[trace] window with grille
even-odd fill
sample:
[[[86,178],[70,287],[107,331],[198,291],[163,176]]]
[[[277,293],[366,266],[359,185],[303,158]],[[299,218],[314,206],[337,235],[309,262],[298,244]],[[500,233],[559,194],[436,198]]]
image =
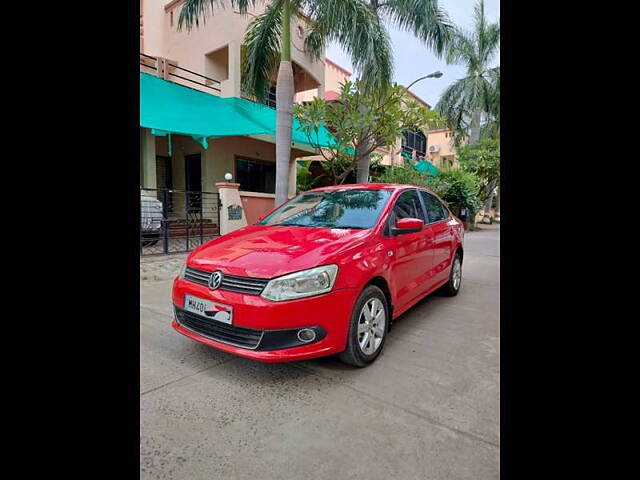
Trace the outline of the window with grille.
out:
[[[275,170],[276,172],[275,162],[271,162],[259,160],[254,160],[240,157],[236,157],[236,174],[237,182],[240,183],[240,190],[244,191],[264,193],[275,193]]]
[[[426,148],[427,142],[426,136],[420,131],[403,131],[402,146],[403,150],[410,154],[412,150],[416,150],[417,156],[425,156],[426,152]]]

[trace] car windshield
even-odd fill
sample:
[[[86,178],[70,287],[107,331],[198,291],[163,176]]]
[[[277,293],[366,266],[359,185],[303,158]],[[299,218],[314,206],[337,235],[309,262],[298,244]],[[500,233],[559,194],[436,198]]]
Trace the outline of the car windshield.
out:
[[[258,223],[258,225],[278,225],[316,227],[369,229],[375,225],[391,193],[390,190],[346,189],[303,193],[282,206]]]

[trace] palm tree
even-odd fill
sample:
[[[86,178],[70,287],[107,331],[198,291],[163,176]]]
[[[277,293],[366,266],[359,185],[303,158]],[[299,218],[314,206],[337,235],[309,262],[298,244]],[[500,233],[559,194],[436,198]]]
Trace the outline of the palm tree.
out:
[[[294,85],[291,55],[290,21],[292,16],[302,18],[309,23],[309,33],[305,40],[305,48],[316,61],[323,56],[327,42],[336,41],[350,56],[354,69],[358,71],[367,89],[385,91],[392,79],[393,65],[389,36],[383,21],[383,16],[402,29],[411,31],[439,54],[443,52],[453,28],[446,15],[440,8],[437,0],[269,0],[228,0],[242,15],[259,3],[267,3],[266,10],[252,20],[245,35],[245,55],[243,59],[242,87],[244,91],[260,100],[264,99],[271,80],[277,68],[276,99],[276,206],[287,200],[291,146]],[[225,5],[225,0],[186,0],[180,14],[178,28],[185,26],[189,30],[214,13],[214,8]]]
[[[481,131],[486,135],[499,136],[500,106],[500,67],[489,67],[499,51],[500,37],[500,22],[488,23],[485,14],[484,1],[480,0],[474,9],[474,30],[466,33],[458,28],[446,48],[445,58],[448,64],[464,65],[467,69],[466,76],[450,85],[443,93],[435,108],[440,114],[454,134],[455,145],[459,146],[464,139],[468,138],[468,144],[474,144],[480,139]],[[498,179],[493,179],[489,186],[489,195],[484,204],[485,215],[490,213],[494,190]],[[482,126],[483,116],[485,121]]]

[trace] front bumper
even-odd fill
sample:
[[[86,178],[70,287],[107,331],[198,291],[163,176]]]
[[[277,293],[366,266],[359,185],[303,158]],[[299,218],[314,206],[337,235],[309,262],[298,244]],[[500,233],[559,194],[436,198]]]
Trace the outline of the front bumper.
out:
[[[176,312],[172,327],[183,335],[215,348],[232,354],[265,362],[279,362],[300,360],[339,353],[345,349],[352,310],[358,293],[355,289],[342,289],[314,297],[282,302],[273,302],[256,295],[251,295],[222,290],[211,290],[206,286],[175,278],[172,297]],[[221,334],[200,328],[194,329],[194,324],[186,321],[183,313],[185,293],[233,307],[233,326],[247,334],[247,338],[255,338],[257,342],[230,341],[239,333],[219,324]],[[295,341],[295,333],[302,328],[313,328],[318,335],[315,341],[305,344]],[[259,332],[265,333],[258,342]]]

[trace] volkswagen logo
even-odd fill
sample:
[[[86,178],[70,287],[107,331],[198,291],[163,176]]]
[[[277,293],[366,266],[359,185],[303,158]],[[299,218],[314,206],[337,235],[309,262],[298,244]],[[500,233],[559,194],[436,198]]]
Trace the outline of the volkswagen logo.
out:
[[[223,276],[222,272],[218,271],[214,271],[211,275],[209,281],[209,286],[211,290],[214,290],[219,288],[221,284]]]

